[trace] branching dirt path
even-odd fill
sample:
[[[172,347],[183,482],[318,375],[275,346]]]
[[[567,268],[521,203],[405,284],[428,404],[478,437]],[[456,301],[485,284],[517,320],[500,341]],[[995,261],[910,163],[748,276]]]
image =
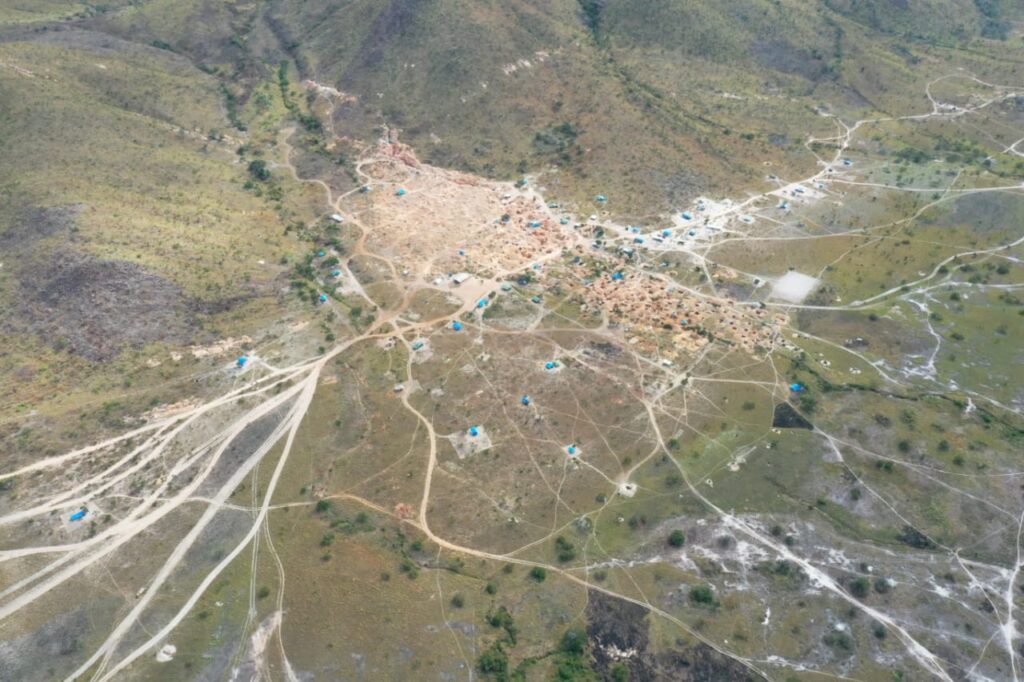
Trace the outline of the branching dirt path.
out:
[[[129,511],[95,536],[66,544],[26,546],[0,550],[0,563],[31,557],[45,557],[45,564],[0,590],[0,621],[14,617],[109,557],[185,505],[202,504],[205,508],[174,546],[136,600],[117,619],[107,636],[66,679],[120,680],[135,661],[161,647],[212,584],[248,548],[252,555],[251,604],[255,605],[255,571],[262,552],[270,552],[280,583],[270,635],[275,637],[285,676],[290,682],[300,679],[289,663],[282,636],[286,566],[276,552],[267,521],[270,512],[292,505],[273,505],[274,495],[314,398],[325,365],[359,345],[394,337],[407,349],[406,381],[417,380],[409,334],[428,336],[478,307],[477,300],[512,275],[565,258],[568,248],[561,243],[517,268],[497,269],[476,288],[458,290],[415,281],[403,293],[400,303],[382,312],[369,329],[316,356],[279,369],[264,365],[240,386],[180,414],[146,424],[121,435],[0,474],[0,481],[77,466],[92,456],[103,462],[98,470],[47,495],[20,501],[20,507],[0,513],[0,530],[115,496],[117,487],[141,471],[163,463],[169,472],[153,489],[121,498],[133,503]],[[623,390],[647,413],[643,430],[655,443],[641,459],[616,473],[582,462],[611,486],[626,484],[654,456],[664,455],[673,462],[689,493],[716,516],[717,520],[775,556],[799,566],[815,585],[884,626],[929,677],[952,681],[948,665],[911,633],[912,626],[850,594],[819,564],[718,505],[705,494],[674,455],[662,433],[661,420],[686,421],[662,400],[670,388],[650,396],[622,383]],[[431,527],[431,503],[438,462],[438,438],[433,421],[413,405],[408,391],[399,400],[427,434],[422,487],[415,519],[397,519],[418,530],[440,549],[460,555],[544,569],[580,587],[638,604],[764,678],[770,665],[799,669],[797,662],[758,660],[736,654],[649,600],[622,594],[589,579],[591,565],[570,568],[520,557],[522,551],[554,538],[568,524],[554,523],[549,534],[511,552],[495,553],[459,544],[437,534]],[[191,551],[223,510],[250,514],[244,533],[145,640],[125,648]],[[832,172],[860,129],[884,122],[964,117],[1024,91],[973,80],[1000,93],[974,107],[953,109],[936,100],[931,89],[938,79],[925,88],[932,112],[895,119],[866,119],[848,125],[836,118],[837,135],[807,140],[836,145],[833,159],[818,158],[823,169],[799,183],[833,182],[898,191],[925,191],[834,177]],[[1013,567],[987,566],[1006,582],[999,584],[1004,603],[989,641],[1001,640],[1017,682],[1019,630],[1016,624],[1014,596],[1022,563],[1021,543],[1024,511],[999,509],[1016,521],[1017,559]],[[833,306],[769,304],[788,309],[860,310],[890,299],[927,293],[944,265],[962,257],[1006,254],[1024,243],[1024,236],[1005,245],[959,251],[913,282],[849,304]],[[732,381],[772,395],[786,384],[776,370],[774,380],[723,379],[691,374],[706,358],[700,352],[683,366],[667,369],[655,360],[629,349],[638,373],[663,372],[671,388],[692,377],[689,395],[696,401],[703,399],[699,382]],[[428,320],[408,320],[406,314],[416,293],[430,289],[460,298],[458,309]],[[321,187],[327,212],[338,212],[356,190],[337,196],[322,179],[300,177],[289,159],[288,138],[295,130],[282,130],[283,161],[277,163],[297,180]],[[735,231],[716,241],[672,247],[690,255],[708,271],[714,249],[728,242],[767,239]],[[274,466],[264,491],[253,489],[249,508],[227,502],[243,482],[254,480],[264,464]],[[239,462],[225,454],[255,425],[280,414],[273,428],[249,447]],[[651,278],[717,305],[726,298],[682,285],[666,273],[646,272]],[[351,255],[383,258],[365,247],[371,228],[351,212],[344,219],[362,233]],[[727,221],[776,196],[766,192],[721,211]],[[605,222],[612,246],[628,244],[634,237],[628,226]],[[947,189],[934,205],[955,194],[1022,191],[1020,184],[978,189]],[[395,512],[370,499],[347,493],[327,497],[350,500],[395,519]],[[886,383],[905,385],[854,349],[835,347],[866,362]],[[545,334],[535,328],[517,332],[487,329],[481,318],[467,325],[480,334]],[[606,315],[600,328],[570,330],[599,339],[614,338]],[[372,151],[356,163],[356,171],[368,188],[377,182],[364,169],[373,162]],[[574,247],[588,242],[571,226],[565,226],[567,244]],[[545,481],[556,503],[574,513],[562,499],[561,488]],[[820,431],[841,460],[840,446],[852,445]],[[599,366],[587,365],[595,373],[621,384],[621,380]],[[546,204],[531,186],[521,196]],[[1024,156],[1017,148],[1024,137],[1006,147],[1006,153]],[[358,295],[375,304],[354,275]],[[254,605],[245,628],[258,627]],[[607,503],[585,515],[597,517],[608,507]],[[401,265],[386,261],[395,278]],[[972,495],[944,482],[953,494]],[[557,223],[557,213],[546,209],[548,219]],[[133,443],[121,455],[114,454],[128,442]]]

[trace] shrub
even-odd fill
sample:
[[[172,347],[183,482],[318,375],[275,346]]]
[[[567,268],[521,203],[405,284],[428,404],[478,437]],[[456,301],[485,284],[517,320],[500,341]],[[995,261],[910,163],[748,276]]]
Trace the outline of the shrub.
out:
[[[585,651],[587,643],[587,635],[585,630],[579,626],[570,627],[563,635],[560,644],[560,650],[565,653],[580,655]]]
[[[863,577],[859,577],[850,582],[849,587],[849,592],[854,596],[860,599],[866,598],[870,590],[870,584],[867,578]]]
[[[537,566],[531,569],[529,573],[530,578],[539,583],[543,582],[546,578],[547,573],[545,569],[541,567]]]
[[[692,602],[699,604],[709,605],[714,603],[714,594],[712,588],[707,585],[697,585],[690,590],[689,597]]]
[[[477,662],[477,668],[482,674],[496,677],[499,679],[505,679],[508,671],[508,657],[501,647],[500,643],[496,643],[481,654]]]
[[[677,548],[682,547],[685,543],[685,536],[682,530],[677,529],[672,531],[668,537],[668,544],[673,547]]]
[[[264,160],[257,159],[250,162],[248,168],[249,173],[256,179],[260,181],[266,181],[270,179],[271,175],[266,163]]]
[[[576,551],[574,545],[568,540],[562,536],[558,536],[555,541],[556,553],[559,562],[564,563],[571,561],[576,557]]]

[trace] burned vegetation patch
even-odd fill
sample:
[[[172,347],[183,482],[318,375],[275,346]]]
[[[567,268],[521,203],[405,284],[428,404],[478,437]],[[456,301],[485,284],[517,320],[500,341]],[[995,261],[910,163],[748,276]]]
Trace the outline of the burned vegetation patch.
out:
[[[773,428],[784,428],[813,429],[813,425],[804,417],[795,410],[789,403],[783,402],[775,406],[772,424]]]
[[[0,320],[5,331],[38,336],[54,347],[94,360],[109,360],[126,347],[161,341],[178,342],[188,339],[188,313],[186,301],[177,285],[137,264],[122,260],[102,259],[77,249],[75,242],[77,207],[27,207],[17,211],[0,235],[0,245],[7,256],[14,284],[10,293],[14,300]]]
[[[53,346],[93,360],[108,360],[126,347],[161,341],[184,341],[187,337],[184,298],[176,285],[136,264],[125,261],[99,259],[87,254],[70,251],[53,255],[51,267],[28,269],[19,274],[18,316],[30,332],[49,340]]]
[[[604,680],[619,679],[621,668],[628,670],[628,679],[649,682],[667,681],[702,682],[720,681],[737,682],[758,679],[747,667],[702,643],[682,644],[675,650],[657,653],[649,651],[649,633],[648,610],[642,606],[595,591],[590,591],[586,613],[588,624],[587,633],[594,661],[594,667]]]

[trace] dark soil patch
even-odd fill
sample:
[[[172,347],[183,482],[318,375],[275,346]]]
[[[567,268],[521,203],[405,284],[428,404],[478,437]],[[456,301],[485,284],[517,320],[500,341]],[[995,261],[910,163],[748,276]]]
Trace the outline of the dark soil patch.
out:
[[[676,650],[658,653],[648,651],[649,637],[648,611],[645,607],[591,590],[587,606],[588,636],[593,651],[594,667],[605,680],[612,680],[612,667],[617,664],[627,666],[630,680],[647,682],[735,682],[758,679],[740,663],[721,654],[705,644],[682,645]],[[627,658],[618,659],[613,652],[635,650],[635,654]]]
[[[772,426],[775,428],[788,428],[813,429],[813,425],[801,415],[788,403],[783,402],[775,406]]]

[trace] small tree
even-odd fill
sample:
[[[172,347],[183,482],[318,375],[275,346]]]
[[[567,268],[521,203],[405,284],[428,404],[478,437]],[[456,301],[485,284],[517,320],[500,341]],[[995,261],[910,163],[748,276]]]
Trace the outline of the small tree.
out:
[[[714,603],[714,594],[712,588],[707,585],[697,585],[690,590],[689,596],[692,601],[697,604],[709,605]]]
[[[585,651],[587,643],[587,635],[585,630],[579,626],[575,626],[568,629],[563,635],[560,644],[560,648],[563,652],[576,655],[580,655]]]
[[[505,679],[508,671],[508,657],[501,647],[500,643],[496,643],[483,652],[478,659],[477,666],[478,670],[485,675],[489,675],[501,679]]]
[[[685,543],[685,536],[682,530],[677,529],[672,531],[668,537],[668,544],[673,547],[677,548],[682,547]]]
[[[269,170],[265,161],[261,159],[257,159],[249,162],[248,169],[249,173],[256,179],[260,181],[266,181],[270,179],[271,175]]]
[[[529,575],[532,579],[539,583],[543,582],[546,578],[546,571],[543,567],[535,566],[530,570]]]

